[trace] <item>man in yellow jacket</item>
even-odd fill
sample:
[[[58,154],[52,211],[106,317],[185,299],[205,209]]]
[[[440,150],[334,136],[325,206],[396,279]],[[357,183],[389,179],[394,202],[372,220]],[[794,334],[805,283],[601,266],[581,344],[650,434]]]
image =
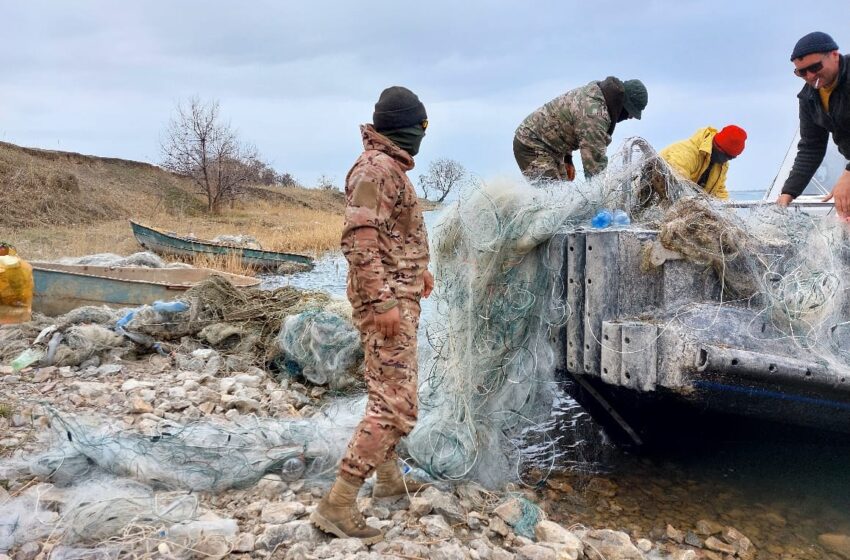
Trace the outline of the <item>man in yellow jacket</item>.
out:
[[[735,158],[742,153],[747,136],[743,129],[735,125],[728,125],[718,132],[715,128],[709,127],[702,128],[689,138],[673,144],[663,149],[659,154],[669,165],[686,179],[698,184],[708,194],[724,200],[730,198],[725,185],[730,160]]]

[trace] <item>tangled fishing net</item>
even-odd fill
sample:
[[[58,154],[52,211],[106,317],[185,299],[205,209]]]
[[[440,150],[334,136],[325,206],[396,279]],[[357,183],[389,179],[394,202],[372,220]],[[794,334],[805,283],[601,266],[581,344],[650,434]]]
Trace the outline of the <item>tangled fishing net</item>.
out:
[[[56,263],[67,265],[83,265],[107,267],[133,267],[156,268],[191,268],[191,266],[184,263],[168,263],[156,254],[146,251],[135,253],[126,257],[111,253],[105,253],[89,255],[78,257],[70,257],[59,259]]]
[[[185,336],[197,336],[219,349],[255,356],[258,362],[263,363],[277,356],[279,351],[276,340],[284,319],[290,315],[297,314],[308,309],[321,308],[331,299],[323,293],[302,291],[288,286],[271,291],[237,288],[221,277],[213,276],[187,291],[181,299],[190,307],[184,312],[168,317],[158,316],[155,311],[141,313],[126,325],[126,330],[148,336],[158,340],[177,340]]]
[[[363,360],[358,334],[351,324],[349,307],[323,293],[299,290],[289,286],[270,291],[234,287],[224,277],[212,276],[186,292],[179,301],[161,302],[135,309],[115,310],[104,307],[81,307],[54,319],[39,317],[29,323],[0,328],[0,360],[10,361],[32,347],[41,357],[37,365],[74,366],[122,357],[132,353],[164,352],[162,343],[178,343],[186,337],[223,352],[244,357],[248,362],[263,365],[274,360],[288,365],[292,375],[302,375],[315,384],[343,385]]]
[[[698,186],[677,176],[643,140],[637,139],[627,142],[603,173],[586,182],[540,185],[494,183],[471,185],[442,216],[432,236],[435,274],[434,313],[427,319],[427,348],[423,349],[420,370],[421,418],[407,442],[408,453],[433,476],[449,479],[473,479],[497,487],[509,480],[521,480],[531,465],[539,467],[554,446],[543,428],[552,410],[563,342],[559,334],[573,310],[566,306],[562,272],[566,233],[588,227],[591,217],[602,208],[624,208],[631,217],[631,230],[660,229],[661,244],[691,261],[714,268],[723,286],[724,301],[761,309],[784,334],[805,348],[817,347],[846,365],[846,333],[841,343],[828,336],[848,323],[845,296],[848,260],[846,227],[836,221],[787,212],[770,205],[755,208],[747,218],[704,194]]]
[[[363,359],[363,352],[359,333],[350,322],[337,314],[326,311],[311,310],[295,315],[291,315],[285,319],[278,338],[278,343],[286,358],[297,366],[295,373],[302,375],[313,384],[320,385],[330,384],[332,388],[338,388],[343,379],[354,377],[348,373],[356,369]]]
[[[238,533],[237,521],[202,512],[196,495],[183,493],[155,492],[151,487],[135,481],[100,475],[92,477],[72,487],[61,488],[46,484],[34,485],[0,508],[0,553],[7,552],[15,546],[45,538],[51,541],[50,558],[109,558],[132,557],[157,553],[160,543],[167,543],[177,558],[205,557],[212,551],[229,552],[228,542]]]
[[[54,433],[54,446],[46,452],[15,464],[19,472],[25,471],[43,480],[61,484],[72,484],[98,472],[131,478],[159,489],[221,492],[228,489],[250,487],[266,474],[276,473],[285,480],[320,479],[333,474],[364,408],[363,398],[338,399],[310,418],[288,418],[272,419],[247,416],[233,422],[194,422],[186,424],[163,422],[152,434],[114,429],[100,417],[79,417],[47,408]]]

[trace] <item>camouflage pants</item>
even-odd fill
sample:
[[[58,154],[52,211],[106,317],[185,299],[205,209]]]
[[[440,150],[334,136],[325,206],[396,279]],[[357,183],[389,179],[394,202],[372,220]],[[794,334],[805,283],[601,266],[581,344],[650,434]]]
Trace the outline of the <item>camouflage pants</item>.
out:
[[[400,333],[392,338],[386,338],[374,328],[371,314],[363,307],[355,307],[353,318],[355,324],[360,331],[365,354],[365,375],[368,393],[367,407],[364,417],[356,428],[340,467],[340,473],[350,479],[365,480],[376,468],[394,455],[396,444],[413,429],[417,418],[418,405],[417,400],[418,381],[417,362],[417,333],[420,311],[418,301],[399,299],[399,308],[401,315]]]
[[[524,176],[531,181],[546,180],[565,180],[567,176],[565,165],[563,161],[558,161],[556,157],[551,153],[541,149],[532,147],[525,144],[515,137],[513,143],[513,149],[515,158],[520,169]]]

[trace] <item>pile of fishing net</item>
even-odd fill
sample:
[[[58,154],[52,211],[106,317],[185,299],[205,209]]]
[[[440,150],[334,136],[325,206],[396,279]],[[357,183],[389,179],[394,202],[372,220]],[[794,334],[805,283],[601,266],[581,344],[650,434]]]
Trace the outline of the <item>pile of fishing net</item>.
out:
[[[0,510],[0,554],[26,543],[47,539],[44,551],[55,559],[109,558],[151,556],[166,550],[177,558],[221,557],[232,549],[230,544],[237,535],[238,525],[234,519],[222,518],[202,510],[195,495],[183,493],[157,492],[147,485],[130,480],[98,475],[70,487],[59,487],[49,484],[32,485],[4,504]]]
[[[562,272],[566,233],[590,226],[591,218],[602,209],[625,209],[632,222],[623,229],[658,230],[662,245],[684,258],[714,269],[724,287],[723,305],[733,303],[767,316],[790,343],[821,352],[846,367],[850,342],[845,278],[850,278],[846,225],[835,220],[794,213],[766,204],[743,216],[727,205],[704,194],[698,186],[676,175],[642,139],[627,142],[603,173],[589,181],[560,184],[494,183],[471,185],[441,217],[432,236],[433,269],[436,281],[432,314],[426,319],[425,347],[420,349],[420,420],[405,444],[409,455],[429,473],[443,479],[473,479],[494,488],[522,477],[531,467],[546,464],[556,445],[547,420],[559,398],[555,370],[562,366],[562,329],[573,310],[567,307]],[[669,321],[676,321],[676,310],[671,310]]]
[[[0,463],[7,476],[18,478],[30,475],[61,485],[74,484],[95,475],[107,474],[132,478],[158,489],[220,492],[233,488],[245,488],[253,485],[266,474],[275,473],[285,480],[322,479],[334,474],[354,428],[362,415],[365,401],[361,398],[336,400],[311,417],[275,418],[242,417],[236,421],[198,421],[184,424],[164,421],[149,433],[114,428],[108,419],[96,416],[84,417],[64,413],[47,406],[53,437],[48,450],[32,457]]]
[[[57,264],[70,265],[84,265],[106,267],[119,267],[170,268],[190,268],[192,266],[184,263],[174,262],[170,263],[165,261],[157,255],[153,253],[145,251],[135,253],[126,257],[111,253],[104,253],[89,255],[78,257],[68,257],[57,260]]]
[[[222,234],[212,239],[211,242],[230,246],[262,250],[260,242],[255,237],[248,235]]]
[[[95,360],[99,362],[126,356],[131,353],[162,352],[169,344],[178,345],[187,338],[224,353],[245,357],[248,362],[263,365],[272,362],[282,364],[289,375],[302,376],[314,384],[329,384],[336,387],[347,385],[362,365],[362,350],[357,332],[351,323],[350,306],[323,293],[303,290],[288,286],[269,291],[235,287],[222,277],[213,276],[189,290],[177,301],[161,302],[135,309],[114,310],[104,307],[82,307],[55,319],[38,317],[31,323],[0,328],[0,360],[10,361],[29,349],[39,357],[34,365],[77,366]]]

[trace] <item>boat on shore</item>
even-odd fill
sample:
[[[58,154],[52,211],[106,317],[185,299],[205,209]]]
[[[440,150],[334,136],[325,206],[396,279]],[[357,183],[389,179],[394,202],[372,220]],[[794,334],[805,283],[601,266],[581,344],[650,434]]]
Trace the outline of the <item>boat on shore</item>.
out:
[[[81,306],[94,305],[104,305],[115,308],[134,307],[177,298],[190,288],[214,275],[222,276],[236,287],[249,287],[259,285],[259,279],[202,268],[124,268],[82,265],[67,265],[36,261],[30,263],[33,268],[34,288],[33,311],[50,316],[59,316]]]
[[[313,269],[313,259],[305,255],[256,249],[180,236],[130,221],[134,236],[143,247],[158,254],[167,256],[190,257],[195,255],[220,256],[238,255],[243,265],[266,271],[291,272],[297,272]]]
[[[773,321],[765,295],[757,294],[738,301],[724,296],[724,279],[714,269],[661,246],[659,230],[575,230],[554,246],[564,246],[563,278],[570,318],[557,335],[562,342],[559,370],[569,392],[616,440],[633,445],[676,441],[681,434],[688,436],[748,422],[825,433],[850,439],[850,360],[843,357],[850,342],[850,302],[840,285],[834,293],[835,322],[828,330],[827,346],[840,354],[831,357],[799,334],[789,335],[787,325],[799,316]],[[822,200],[845,170],[846,161],[831,142],[824,160],[802,194],[789,205],[788,212],[823,217],[834,214],[834,203]],[[776,201],[792,168],[800,135],[796,136],[772,185],[758,198],[725,202],[742,217]],[[831,249],[829,257],[845,269],[850,261],[849,233]],[[818,303],[813,297],[804,310],[787,313],[813,313],[809,328],[816,333]],[[826,283],[811,285],[827,294],[833,293]],[[782,249],[772,248],[774,260],[783,256]],[[783,301],[783,305],[793,306],[796,300]]]

